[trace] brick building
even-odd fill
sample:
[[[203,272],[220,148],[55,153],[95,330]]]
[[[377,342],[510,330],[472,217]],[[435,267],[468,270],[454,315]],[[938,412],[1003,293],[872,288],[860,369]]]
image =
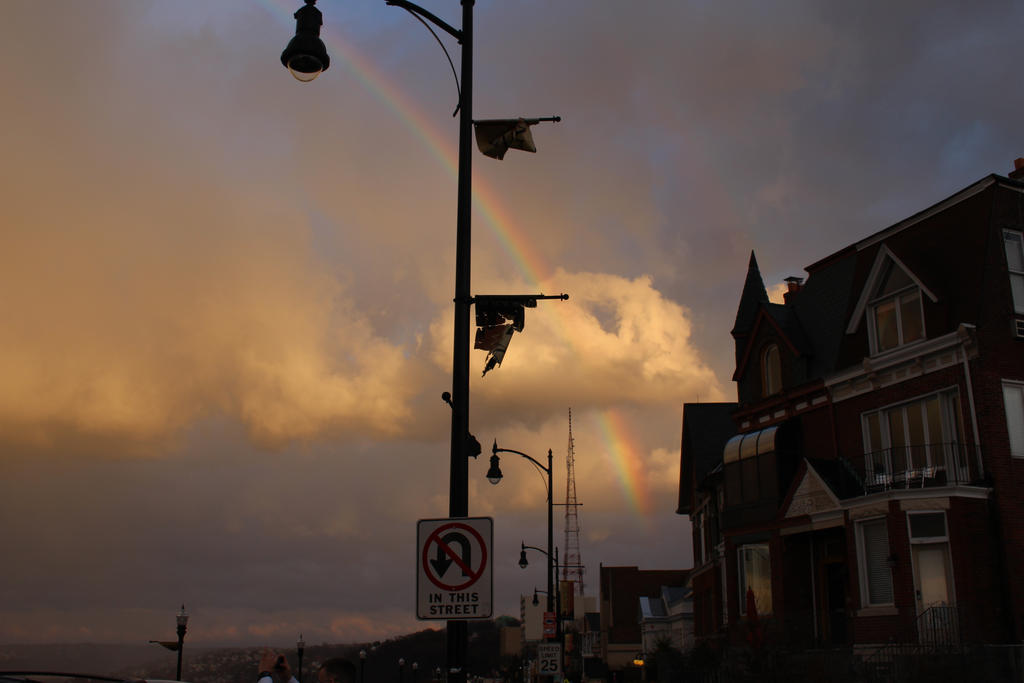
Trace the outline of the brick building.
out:
[[[784,304],[771,303],[752,253],[732,332],[735,343],[737,403],[684,405],[678,512],[692,518],[694,615],[697,638],[726,637],[755,610],[768,629],[792,644],[858,646],[891,642],[920,643],[943,640],[996,643],[1020,642],[1024,629],[1024,578],[1014,569],[1024,564],[1024,359],[1024,159],[1010,176],[989,175],[935,205],[807,266],[807,279],[790,278]]]
[[[634,659],[643,652],[640,603],[640,597],[661,598],[663,586],[684,586],[690,570],[641,570],[634,566],[601,566],[600,568],[600,640],[598,656],[603,660],[610,672],[619,672],[630,668]]]

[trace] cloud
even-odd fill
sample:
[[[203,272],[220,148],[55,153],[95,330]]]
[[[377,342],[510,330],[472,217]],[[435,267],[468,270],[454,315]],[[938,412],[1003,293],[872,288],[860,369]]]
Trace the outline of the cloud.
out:
[[[165,437],[201,416],[224,415],[240,419],[258,441],[273,443],[331,433],[394,434],[409,411],[408,401],[417,388],[417,374],[401,347],[379,336],[336,281],[292,237],[250,229],[246,238],[233,242],[228,235],[206,236],[192,230],[185,241],[174,217],[151,216],[145,225],[137,223],[138,214],[79,221],[79,231],[66,232],[63,221],[24,220],[0,257],[5,279],[17,284],[0,303],[5,324],[0,333],[0,369],[6,380],[0,388],[0,423],[7,439],[44,446],[48,434],[69,430],[87,436],[121,438],[131,442]]]
[[[657,292],[648,276],[630,278],[604,273],[570,273],[559,269],[550,280],[537,286],[540,291],[563,291],[570,294],[569,301],[540,301],[536,309],[527,309],[524,332],[514,335],[502,366],[481,379],[485,353],[474,351],[471,360],[475,409],[483,412],[485,421],[503,421],[502,415],[533,419],[556,411],[561,415],[569,404],[581,410],[618,405],[679,405],[683,398],[701,394],[707,400],[717,400],[723,395],[716,378],[690,340],[691,323],[686,309]],[[450,362],[447,353],[451,315],[432,324],[435,364],[446,365]]]

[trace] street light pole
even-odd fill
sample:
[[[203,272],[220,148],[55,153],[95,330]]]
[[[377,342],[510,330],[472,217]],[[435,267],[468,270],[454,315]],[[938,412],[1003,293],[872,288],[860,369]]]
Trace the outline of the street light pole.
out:
[[[450,488],[449,517],[468,517],[468,474],[470,313],[472,163],[473,61],[473,11],[475,0],[462,0],[461,57],[461,82],[459,135],[454,318],[454,326],[450,447]],[[465,667],[467,658],[468,624],[465,620],[448,620],[446,632],[446,659],[451,683],[462,683],[466,677]]]
[[[459,103],[459,135],[453,354],[451,404],[449,517],[468,517],[469,360],[470,310],[472,303],[470,284],[471,266],[471,244],[473,105],[473,11],[475,0],[462,0],[462,28],[456,29],[425,9],[407,0],[385,0],[386,4],[399,7],[436,26],[455,38],[461,45],[461,78]],[[329,67],[330,61],[319,35],[323,16],[315,7],[316,0],[305,0],[305,6],[296,13],[296,34],[281,56],[281,61],[298,80],[308,83]],[[448,620],[446,632],[446,659],[449,682],[460,683],[465,679],[465,670],[468,628],[466,620]]]
[[[547,467],[525,453],[513,449],[499,448],[495,439],[492,449],[491,464],[486,477],[493,484],[498,484],[503,476],[500,470],[498,453],[504,452],[516,454],[526,459],[547,476],[547,549],[546,555],[548,559],[547,594],[547,612],[553,611],[553,582],[554,570],[553,563],[554,559],[553,550],[553,519],[552,450],[548,449],[547,462]],[[521,562],[525,561],[525,545]]]
[[[364,683],[365,663],[366,663],[367,653],[365,649],[361,649],[358,654],[360,662],[359,683]]]
[[[479,454],[479,444],[472,451],[469,429],[469,402],[470,312],[473,301],[470,284],[471,267],[472,159],[473,133],[473,11],[476,0],[461,0],[462,24],[460,29],[454,28],[427,10],[407,0],[385,0],[386,4],[407,10],[422,21],[431,23],[457,40],[461,46],[461,68],[458,106],[459,124],[458,172],[452,385],[449,401],[451,408],[449,518],[468,517],[468,458]],[[319,36],[323,16],[315,6],[316,0],[305,0],[305,6],[296,12],[296,34],[281,56],[281,61],[298,80],[309,83],[330,66],[330,58]],[[446,658],[449,682],[460,683],[465,680],[468,623],[464,620],[448,620],[446,632]],[[499,152],[492,150],[483,152],[500,159],[507,147],[536,151],[526,130],[527,143],[505,140]],[[508,123],[528,126],[543,121],[561,121],[560,116],[531,119],[484,121],[480,124]],[[530,296],[528,300],[555,298],[565,300],[568,295]]]
[[[302,683],[302,679],[303,659],[305,642],[301,634],[296,644],[298,665],[298,670],[296,679],[300,683]]]
[[[187,624],[189,616],[185,609],[183,603],[180,610],[176,615],[177,635],[178,639],[177,656],[176,681],[180,681],[182,674],[182,661],[183,643],[187,628]]]

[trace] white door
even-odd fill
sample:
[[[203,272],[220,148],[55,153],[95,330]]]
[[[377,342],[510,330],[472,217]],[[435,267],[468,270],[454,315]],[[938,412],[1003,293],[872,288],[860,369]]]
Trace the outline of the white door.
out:
[[[919,631],[920,640],[929,642],[955,640],[957,620],[952,597],[948,544],[944,542],[931,544],[912,544]]]

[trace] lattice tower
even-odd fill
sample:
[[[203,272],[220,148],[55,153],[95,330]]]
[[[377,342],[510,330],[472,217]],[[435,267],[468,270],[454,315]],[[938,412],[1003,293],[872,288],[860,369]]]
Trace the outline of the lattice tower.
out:
[[[569,423],[568,444],[566,461],[567,466],[565,514],[565,522],[564,526],[565,536],[564,544],[565,552],[563,561],[562,579],[576,581],[576,592],[582,595],[583,587],[583,570],[579,545],[580,531],[574,471],[574,441],[572,431],[571,407],[569,413]]]

